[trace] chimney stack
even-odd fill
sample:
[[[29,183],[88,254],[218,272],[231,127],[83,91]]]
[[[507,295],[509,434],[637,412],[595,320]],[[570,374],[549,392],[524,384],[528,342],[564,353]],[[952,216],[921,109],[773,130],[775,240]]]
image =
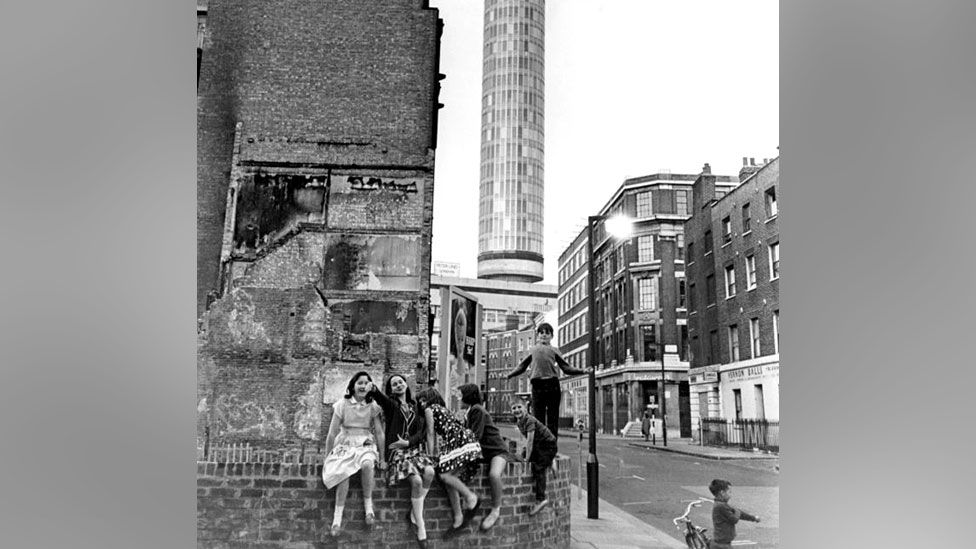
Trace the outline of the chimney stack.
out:
[[[702,174],[711,174],[711,171],[709,163],[705,163],[702,169]]]

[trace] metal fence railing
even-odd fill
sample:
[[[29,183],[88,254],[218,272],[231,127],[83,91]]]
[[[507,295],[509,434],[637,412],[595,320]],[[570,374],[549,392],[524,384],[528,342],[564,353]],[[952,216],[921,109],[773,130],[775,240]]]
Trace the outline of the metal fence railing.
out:
[[[756,449],[774,452],[779,452],[779,422],[762,419],[751,419],[729,420],[718,418],[701,418],[701,428],[702,444],[712,446],[738,447],[745,449]]]

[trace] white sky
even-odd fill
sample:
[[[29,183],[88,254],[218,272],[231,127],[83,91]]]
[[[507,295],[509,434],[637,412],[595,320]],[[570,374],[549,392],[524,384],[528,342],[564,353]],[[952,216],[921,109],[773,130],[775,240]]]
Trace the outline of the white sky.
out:
[[[707,161],[715,174],[737,175],[742,157],[771,158],[778,154],[779,136],[779,14],[776,0],[548,0],[546,7],[545,231],[544,235],[545,283],[555,285],[558,256],[585,224],[585,218],[602,207],[625,178],[666,171],[697,174]],[[442,83],[435,176],[433,260],[461,263],[461,277],[477,276],[477,259],[483,0],[432,0],[444,22],[441,50],[441,72],[448,76]]]

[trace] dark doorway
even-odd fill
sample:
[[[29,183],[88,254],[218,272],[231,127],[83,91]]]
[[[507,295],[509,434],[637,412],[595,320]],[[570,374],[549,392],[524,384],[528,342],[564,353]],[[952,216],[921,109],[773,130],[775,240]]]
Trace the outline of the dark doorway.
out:
[[[688,381],[679,381],[679,413],[680,435],[683,438],[690,438],[692,435],[692,429],[690,409],[690,389]]]

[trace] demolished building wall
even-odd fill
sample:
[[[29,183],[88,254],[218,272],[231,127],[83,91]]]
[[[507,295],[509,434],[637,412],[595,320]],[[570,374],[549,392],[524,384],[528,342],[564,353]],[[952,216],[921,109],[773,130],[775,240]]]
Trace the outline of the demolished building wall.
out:
[[[440,26],[437,11],[416,0],[306,2],[294,0],[211,0],[208,6],[198,96],[198,310],[201,319],[198,358],[198,435],[202,441],[243,442],[266,448],[323,447],[332,408],[353,372],[367,370],[378,383],[393,371],[413,379],[429,357],[428,313]]]

